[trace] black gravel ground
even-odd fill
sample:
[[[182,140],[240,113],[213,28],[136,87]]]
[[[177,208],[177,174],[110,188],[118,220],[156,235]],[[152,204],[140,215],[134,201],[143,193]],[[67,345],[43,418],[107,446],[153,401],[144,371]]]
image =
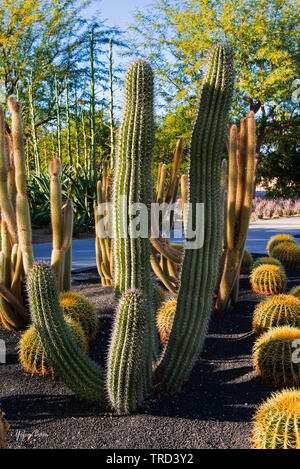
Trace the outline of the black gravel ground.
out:
[[[18,362],[17,349],[20,333],[9,332],[0,327],[0,339],[5,339],[7,350],[7,363],[0,365],[0,404],[11,427],[8,434],[9,448],[32,448],[141,449],[209,449],[250,448],[251,419],[258,405],[271,394],[274,389],[262,383],[253,370],[251,352],[255,338],[251,333],[251,323],[254,305],[263,298],[252,292],[247,276],[241,276],[239,301],[230,311],[223,315],[213,314],[203,352],[182,392],[174,396],[153,396],[148,399],[144,408],[131,416],[117,416],[99,406],[81,401],[63,384],[57,379],[43,378],[26,374]],[[94,272],[77,274],[73,288],[90,297],[98,305],[101,322],[100,330],[91,347],[90,356],[104,365],[113,311],[113,290],[101,288]],[[289,280],[288,289],[300,283],[300,271],[287,272]]]

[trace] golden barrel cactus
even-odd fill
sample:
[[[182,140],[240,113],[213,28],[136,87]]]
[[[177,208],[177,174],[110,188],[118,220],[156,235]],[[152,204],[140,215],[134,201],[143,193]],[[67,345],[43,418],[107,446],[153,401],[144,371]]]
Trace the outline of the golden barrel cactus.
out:
[[[288,389],[273,394],[269,399],[260,406],[254,417],[252,432],[252,442],[255,449],[300,449],[300,391],[296,389]]]
[[[265,257],[261,257],[257,259],[256,260],[253,264],[252,266],[252,270],[264,264],[277,265],[275,266],[281,267],[284,271],[284,268],[280,261],[279,260],[272,257],[267,257],[267,256]]]
[[[273,248],[272,252],[274,257],[282,263],[286,269],[295,270],[300,269],[300,249],[296,243],[286,242],[282,242]]]
[[[269,256],[273,256],[273,249],[279,244],[283,242],[290,242],[296,244],[296,240],[295,239],[292,235],[284,234],[279,234],[270,238],[270,239],[267,245],[267,251]]]
[[[96,309],[90,300],[84,296],[78,293],[74,292],[64,292],[60,294],[60,304],[63,310],[64,316],[72,318],[80,323],[87,338],[90,340],[94,337],[97,332],[99,325],[99,321]]]
[[[280,294],[268,298],[260,302],[256,307],[254,312],[252,324],[253,324],[253,331],[258,334],[262,333],[273,327],[284,326],[300,327],[300,300],[292,295]]]
[[[289,291],[289,295],[295,296],[296,297],[300,299],[300,285],[295,287],[294,287]]]
[[[268,264],[262,264],[254,269],[251,273],[250,280],[252,287],[254,292],[265,295],[272,295],[282,293],[286,287],[287,281],[285,273],[279,266]]]
[[[284,326],[270,329],[257,339],[253,348],[253,360],[256,371],[261,377],[263,381],[276,387],[291,386],[299,387],[300,381],[300,359],[297,349],[300,350],[300,329],[288,326]]]
[[[33,374],[37,374],[43,376],[49,375],[50,376],[54,376],[54,370],[49,364],[43,350],[38,341],[35,327],[32,324],[22,335],[19,346],[19,359],[25,370]],[[66,317],[65,319],[76,341],[84,353],[87,352],[88,344],[86,336],[80,323],[74,319]]]
[[[250,252],[245,249],[244,252],[241,265],[240,273],[245,274],[246,274],[250,273],[253,262],[253,258]]]

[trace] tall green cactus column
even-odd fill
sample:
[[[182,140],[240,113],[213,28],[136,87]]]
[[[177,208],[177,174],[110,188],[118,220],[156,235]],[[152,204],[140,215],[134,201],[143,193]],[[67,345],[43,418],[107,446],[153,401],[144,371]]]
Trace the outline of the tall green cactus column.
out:
[[[126,380],[118,380],[117,374],[120,367],[114,360],[109,362],[108,383],[110,397],[114,395],[123,396],[124,402],[116,404],[118,409],[134,410],[140,399],[133,399],[130,393],[136,393],[136,389],[124,389],[132,381],[131,371],[135,374],[135,362],[140,364],[139,377],[140,383],[133,379],[136,387],[141,389],[141,382],[143,387],[143,394],[149,392],[151,385],[155,322],[152,307],[152,289],[150,263],[150,239],[149,231],[141,236],[136,236],[134,229],[134,216],[130,211],[134,204],[140,204],[147,209],[146,219],[150,220],[150,211],[152,196],[152,178],[151,167],[154,142],[153,80],[153,73],[149,64],[142,60],[138,60],[129,67],[126,77],[124,112],[118,138],[116,158],[116,171],[113,183],[113,230],[114,282],[116,298],[120,298],[121,294],[133,289],[141,292],[145,299],[144,312],[148,331],[147,335],[142,334],[139,326],[134,329],[134,338],[132,333],[121,334],[122,328],[115,326],[115,331],[112,338],[110,353],[111,357],[122,357],[122,350],[127,350],[130,342],[139,343],[135,354],[131,355],[128,365],[128,375]],[[124,314],[124,305],[121,299],[117,313],[116,324],[121,322],[120,316]],[[133,315],[134,302],[130,302],[126,307],[128,322]],[[118,381],[119,390],[115,390],[111,385]],[[116,405],[113,398],[111,404]]]
[[[186,249],[182,270],[180,287],[174,321],[169,340],[155,371],[155,379],[172,391],[178,390],[187,378],[203,346],[213,302],[213,294],[217,279],[223,228],[221,190],[221,168],[226,138],[227,125],[233,90],[233,60],[231,48],[227,44],[220,43],[213,48],[209,57],[201,89],[198,111],[192,135],[189,175],[189,202],[193,206],[197,203],[204,203],[204,243],[202,248],[192,249]],[[188,217],[192,217],[191,208],[188,212]]]

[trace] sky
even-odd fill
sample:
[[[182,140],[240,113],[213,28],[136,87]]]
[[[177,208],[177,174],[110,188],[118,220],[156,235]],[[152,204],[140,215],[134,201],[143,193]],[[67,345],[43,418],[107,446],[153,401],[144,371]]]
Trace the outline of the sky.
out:
[[[118,26],[121,28],[125,28],[131,23],[134,16],[134,12],[137,8],[142,9],[150,5],[153,2],[150,0],[94,0],[93,4],[88,8],[86,10],[85,16],[93,16],[96,12],[100,10],[102,19],[107,19],[107,25],[113,25]]]

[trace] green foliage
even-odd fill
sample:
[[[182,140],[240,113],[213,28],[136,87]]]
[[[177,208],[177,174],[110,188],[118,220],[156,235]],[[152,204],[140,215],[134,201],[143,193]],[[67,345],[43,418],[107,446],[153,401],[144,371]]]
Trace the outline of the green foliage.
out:
[[[195,105],[197,90],[200,86],[204,62],[210,48],[216,41],[225,40],[232,45],[236,64],[236,87],[234,96],[233,119],[239,118],[251,110],[255,111],[258,127],[257,151],[261,148],[265,138],[275,132],[276,139],[280,139],[284,129],[299,126],[299,105],[292,102],[293,82],[299,75],[299,54],[298,47],[300,6],[297,0],[156,0],[147,11],[138,11],[135,22],[131,28],[134,34],[131,46],[132,52],[143,56],[151,62],[160,80],[160,96],[166,108],[174,109],[179,105]]]
[[[300,300],[292,295],[279,294],[262,301],[256,306],[253,317],[253,331],[258,334],[266,331],[273,327],[284,326],[300,327]]]
[[[300,151],[298,134],[300,130],[296,127],[291,127],[279,135],[275,134],[266,138],[264,149],[261,153],[260,162],[258,169],[258,182],[266,191],[266,196],[271,198],[282,197],[300,197]]]

